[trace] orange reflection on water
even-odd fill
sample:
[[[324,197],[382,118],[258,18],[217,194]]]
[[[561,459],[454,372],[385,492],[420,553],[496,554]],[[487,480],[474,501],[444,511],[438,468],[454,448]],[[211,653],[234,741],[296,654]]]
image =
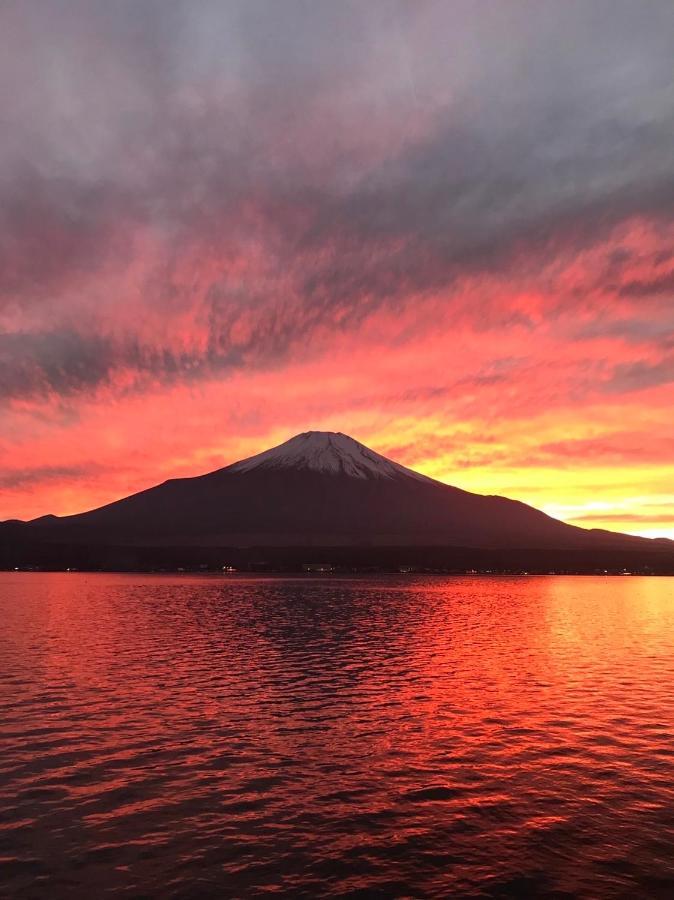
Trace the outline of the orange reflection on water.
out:
[[[638,894],[652,878],[671,878],[674,709],[674,580],[652,578],[489,578],[273,579],[0,574],[4,632],[0,640],[1,776],[9,791],[10,852],[19,872],[36,837],[50,885],[76,876],[78,888],[100,891],[103,875],[112,888],[156,891],[163,883],[185,892],[196,883],[237,895],[267,889],[315,893],[320,887],[437,895],[468,893],[485,884],[588,896],[620,890]],[[19,897],[29,882],[17,874],[12,888]]]

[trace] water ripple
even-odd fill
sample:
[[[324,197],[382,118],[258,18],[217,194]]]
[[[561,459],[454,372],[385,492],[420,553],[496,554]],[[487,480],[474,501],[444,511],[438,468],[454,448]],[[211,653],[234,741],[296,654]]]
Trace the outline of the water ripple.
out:
[[[0,574],[0,893],[13,898],[96,896],[231,897],[672,897],[674,888],[674,580],[649,578],[458,578],[300,579]]]

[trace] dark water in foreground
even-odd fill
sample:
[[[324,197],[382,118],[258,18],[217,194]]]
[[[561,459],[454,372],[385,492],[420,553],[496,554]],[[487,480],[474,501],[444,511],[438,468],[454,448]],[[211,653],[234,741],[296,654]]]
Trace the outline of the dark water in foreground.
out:
[[[261,579],[86,575],[0,574],[0,894],[10,897],[195,897],[300,896],[674,897],[674,579],[636,578]]]

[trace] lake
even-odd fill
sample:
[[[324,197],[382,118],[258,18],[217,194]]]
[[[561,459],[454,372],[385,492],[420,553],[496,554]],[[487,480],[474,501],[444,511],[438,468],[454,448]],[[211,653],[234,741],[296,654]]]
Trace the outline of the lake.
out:
[[[674,579],[627,577],[462,577],[282,578],[0,573],[0,894],[13,898],[192,897],[670,897],[674,896]]]

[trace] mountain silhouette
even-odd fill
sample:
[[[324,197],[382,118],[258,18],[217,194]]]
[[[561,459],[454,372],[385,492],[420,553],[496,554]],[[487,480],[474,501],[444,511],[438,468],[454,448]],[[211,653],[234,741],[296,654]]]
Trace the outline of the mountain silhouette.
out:
[[[12,529],[39,541],[102,543],[116,546],[227,547],[449,547],[484,548],[627,549],[673,547],[672,542],[651,540],[600,530],[589,530],[565,524],[524,503],[497,496],[480,495],[438,482],[384,457],[345,434],[329,432],[306,432],[255,456],[202,476],[171,480],[91,511],[67,517],[45,516]]]

